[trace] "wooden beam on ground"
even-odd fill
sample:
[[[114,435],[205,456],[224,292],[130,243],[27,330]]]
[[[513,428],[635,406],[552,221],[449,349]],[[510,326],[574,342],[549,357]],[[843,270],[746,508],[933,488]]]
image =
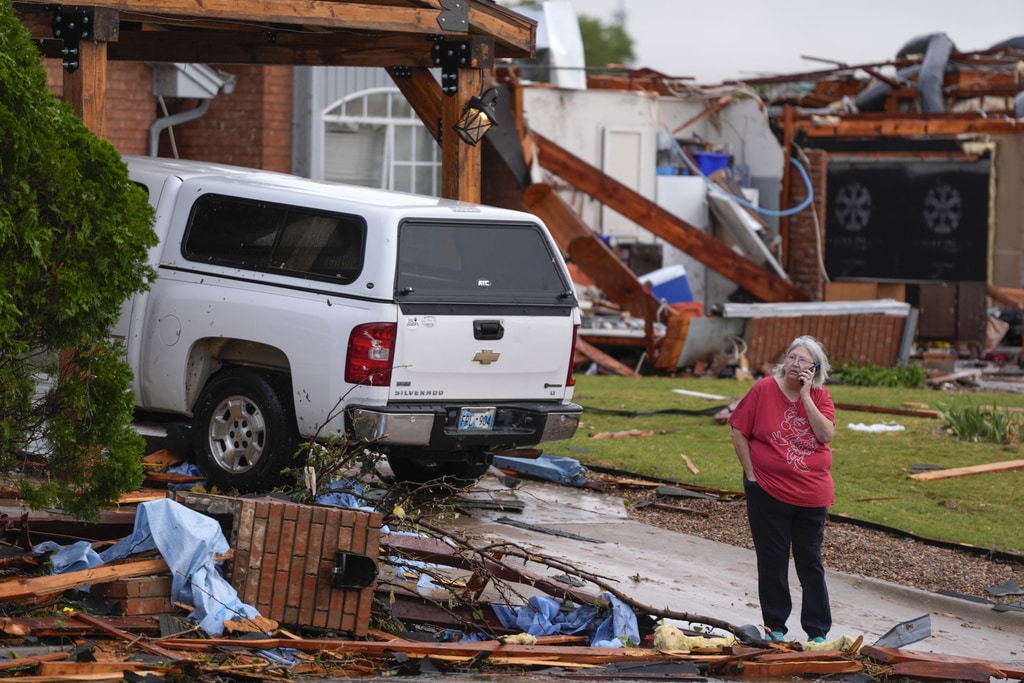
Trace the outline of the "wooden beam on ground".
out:
[[[60,593],[66,590],[92,585],[111,582],[121,579],[162,573],[170,571],[166,561],[161,558],[134,561],[117,564],[106,564],[83,570],[39,577],[10,579],[0,582],[0,601],[20,600],[35,597]]]
[[[94,626],[109,635],[139,647],[151,653],[171,661],[177,661],[182,658],[176,653],[142,639],[138,636],[123,630],[104,620],[81,612],[74,612],[71,616],[78,620]]]
[[[840,403],[835,403],[834,407],[838,409],[896,415],[912,417],[933,418],[943,418],[941,411],[935,410],[921,410],[901,408],[893,408],[860,404]]]
[[[804,301],[809,297],[793,284],[732,250],[723,243],[683,220],[544,137],[534,132],[533,139],[538,148],[538,159],[541,166],[689,255],[742,287],[749,293],[765,302]]]
[[[909,475],[910,478],[920,481],[929,481],[961,477],[987,473],[1002,472],[1024,469],[1024,460],[1014,460],[939,470],[935,470]]]

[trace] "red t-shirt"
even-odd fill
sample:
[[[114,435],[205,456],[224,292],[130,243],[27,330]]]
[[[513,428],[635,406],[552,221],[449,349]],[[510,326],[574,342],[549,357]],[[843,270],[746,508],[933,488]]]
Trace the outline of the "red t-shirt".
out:
[[[830,472],[832,454],[829,445],[818,441],[813,434],[802,401],[790,402],[776,382],[776,378],[770,375],[757,381],[739,403],[729,419],[729,424],[748,438],[752,465],[759,486],[773,497],[788,504],[805,507],[828,507],[834,502],[834,487]],[[811,388],[810,396],[823,415],[834,423],[834,405],[827,389]]]

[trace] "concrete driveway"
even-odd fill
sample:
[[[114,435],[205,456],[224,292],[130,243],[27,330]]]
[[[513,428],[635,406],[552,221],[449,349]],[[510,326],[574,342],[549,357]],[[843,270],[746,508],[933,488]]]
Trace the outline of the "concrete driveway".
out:
[[[470,498],[517,501],[523,505],[522,513],[473,508],[456,523],[458,530],[478,544],[511,541],[531,551],[558,558],[614,582],[614,587],[638,603],[675,612],[709,617],[739,626],[761,622],[753,551],[661,529],[629,520],[620,497],[528,479],[515,490],[503,486],[493,477],[486,475]],[[852,575],[830,572],[828,576],[835,625],[828,638],[863,636],[864,644],[873,644],[897,624],[930,615],[932,636],[904,647],[909,650],[966,656],[1002,663],[1024,664],[1024,612],[996,612],[991,606]],[[793,572],[790,580],[794,590],[794,614],[789,623],[789,637],[796,641],[806,638],[799,625],[799,582]],[[546,567],[532,566],[528,569],[554,578],[559,572]]]

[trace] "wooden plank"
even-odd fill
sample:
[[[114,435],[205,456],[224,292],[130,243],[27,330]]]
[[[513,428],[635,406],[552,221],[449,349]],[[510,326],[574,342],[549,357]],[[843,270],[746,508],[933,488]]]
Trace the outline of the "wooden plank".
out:
[[[807,301],[807,295],[790,282],[763,268],[749,259],[736,253],[722,242],[676,216],[637,192],[573,155],[553,142],[534,132],[533,138],[538,148],[538,157],[541,165],[582,191],[641,226],[742,287],[763,301]]]
[[[834,406],[837,409],[905,416],[939,419],[943,417],[941,411],[935,410],[921,410],[902,408],[894,408],[861,404],[841,403],[835,403]]]
[[[983,663],[960,663],[944,662],[910,661],[895,664],[890,672],[890,676],[903,677],[920,680],[949,681],[973,681],[977,683],[988,683],[992,677],[1003,678],[1000,672],[994,668]]]
[[[0,600],[18,600],[59,593],[71,589],[85,586],[112,582],[120,579],[157,574],[169,571],[167,563],[161,558],[114,564],[101,565],[88,569],[60,574],[28,578],[18,578],[0,582]]]
[[[176,653],[142,639],[138,636],[123,630],[106,621],[81,612],[74,612],[71,616],[78,620],[94,626],[104,632],[156,655],[172,661],[177,661],[182,658]]]
[[[0,661],[0,670],[6,670],[25,667],[47,662],[53,662],[59,660],[65,660],[69,657],[70,653],[66,651],[54,652],[31,656],[23,657],[16,657],[4,661]]]
[[[660,301],[643,286],[637,277],[597,235],[547,183],[531,184],[524,192],[523,199],[525,206],[544,221],[562,252],[600,288],[610,300],[623,309],[640,318],[646,318],[649,306],[660,306]]]
[[[617,360],[584,340],[577,338],[576,343],[576,351],[590,360],[596,363],[602,368],[616,375],[623,376],[640,376],[637,372]]]
[[[59,661],[41,663],[36,672],[36,676],[54,676],[65,677],[69,680],[88,680],[81,677],[102,674],[110,680],[114,680],[109,674],[120,674],[125,671],[130,671],[138,673],[151,672],[159,675],[168,673],[169,668],[151,663],[130,661],[92,662]]]
[[[1024,469],[1024,460],[1013,460],[986,464],[939,470],[935,470],[909,475],[910,478],[920,481],[930,481],[989,473],[1011,471]]]
[[[856,673],[864,670],[864,665],[859,662],[851,661],[816,661],[782,662],[768,663],[748,660],[743,662],[743,675],[745,679],[766,677],[787,676],[821,675],[843,673]]]
[[[980,664],[989,667],[989,675],[995,678],[1024,679],[1024,666],[1007,663],[991,662],[966,656],[908,650],[892,647],[865,645],[860,650],[861,655],[885,664],[897,664],[907,662],[914,662],[960,664]]]

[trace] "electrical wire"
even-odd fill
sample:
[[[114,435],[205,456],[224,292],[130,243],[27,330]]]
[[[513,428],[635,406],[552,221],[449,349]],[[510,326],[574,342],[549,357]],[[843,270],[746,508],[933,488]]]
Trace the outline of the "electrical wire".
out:
[[[766,216],[777,217],[792,216],[802,211],[812,203],[814,198],[813,186],[805,167],[795,157],[791,157],[790,162],[798,169],[807,191],[807,196],[796,206],[788,209],[776,210],[757,206],[744,199],[724,190],[711,180],[699,167],[682,149],[678,142],[666,126],[662,126],[667,138],[672,141],[672,149],[692,173],[701,177],[709,187],[735,201],[746,208]]]

